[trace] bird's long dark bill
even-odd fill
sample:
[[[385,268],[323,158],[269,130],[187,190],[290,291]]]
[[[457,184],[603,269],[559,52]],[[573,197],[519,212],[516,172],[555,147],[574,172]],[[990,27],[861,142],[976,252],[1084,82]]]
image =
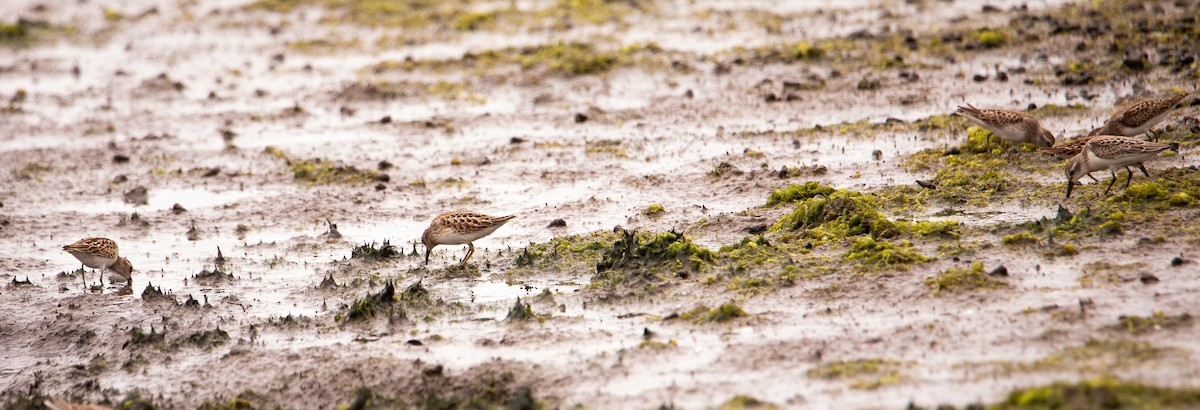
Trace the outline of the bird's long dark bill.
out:
[[[1064,199],[1069,199],[1070,196],[1074,185],[1073,181],[1068,181],[1067,189],[1066,190]]]
[[[425,257],[425,264],[428,265],[431,252],[431,250],[429,249],[427,249]]]

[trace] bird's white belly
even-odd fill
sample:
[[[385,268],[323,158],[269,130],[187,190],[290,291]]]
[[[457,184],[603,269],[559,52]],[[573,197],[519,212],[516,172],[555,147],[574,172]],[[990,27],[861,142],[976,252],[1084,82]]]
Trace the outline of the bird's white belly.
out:
[[[1008,125],[1010,126],[996,127],[991,131],[999,137],[1005,140],[1013,142],[1029,142],[1025,130],[1015,125]]]
[[[437,240],[440,244],[451,245],[456,245],[467,244],[490,234],[500,227],[498,226],[493,227],[478,231],[463,233],[452,231],[443,232]]]
[[[1121,168],[1138,163],[1142,162],[1154,156],[1157,153],[1145,153],[1134,155],[1124,156],[1108,159],[1099,157],[1089,151],[1088,154],[1088,160],[1089,168],[1097,171],[1117,168]]]
[[[1121,132],[1126,136],[1136,136],[1146,132],[1164,119],[1170,114],[1170,111],[1166,111],[1136,127],[1122,127]]]
[[[74,256],[84,264],[84,265],[94,269],[103,269],[112,265],[116,262],[116,258],[107,258],[87,253],[69,252]]]

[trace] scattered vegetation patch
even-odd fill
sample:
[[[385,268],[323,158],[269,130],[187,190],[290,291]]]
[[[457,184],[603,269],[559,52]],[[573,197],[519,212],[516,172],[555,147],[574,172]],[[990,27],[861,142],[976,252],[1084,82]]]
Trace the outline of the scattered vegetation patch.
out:
[[[1146,367],[1151,368],[1158,362],[1166,358],[1179,356],[1185,354],[1176,349],[1156,347],[1147,342],[1124,340],[1102,340],[1090,339],[1081,345],[1065,348],[1036,361],[1021,363],[998,363],[997,370],[1000,375],[1010,375],[1014,373],[1045,372],[1068,372],[1086,374],[1110,374],[1115,371]]]
[[[1139,262],[1130,264],[1115,264],[1103,261],[1087,263],[1083,268],[1083,272],[1079,278],[1079,282],[1082,287],[1087,288],[1103,287],[1109,285],[1118,284],[1122,282],[1121,273],[1135,273],[1140,269],[1144,268],[1144,263]]]
[[[266,147],[264,152],[284,160],[293,173],[294,179],[312,184],[334,184],[338,183],[351,184],[360,184],[373,181],[380,182],[386,182],[390,180],[389,176],[371,169],[361,170],[354,166],[337,165],[332,162],[318,158],[306,160],[296,160],[288,157],[279,149],[272,147]]]
[[[664,206],[656,203],[652,204],[645,209],[641,211],[642,215],[651,216],[656,216],[661,214],[665,212]]]
[[[32,44],[45,33],[51,31],[51,25],[44,21],[25,19],[27,18],[18,18],[16,22],[12,24],[0,23],[0,46],[27,46]]]
[[[873,358],[844,361],[838,361],[826,363],[809,370],[806,375],[811,378],[835,381],[843,381],[848,382],[851,388],[862,389],[875,389],[880,387],[905,381],[909,378],[902,373],[903,362]]]
[[[1015,390],[1002,402],[988,407],[995,410],[1022,409],[1180,409],[1200,407],[1200,389],[1192,388],[1165,388],[1149,386],[1134,382],[1121,381],[1110,376],[1104,376],[1075,383],[1057,382],[1047,385]]]
[[[601,258],[604,251],[611,248],[619,235],[611,231],[598,231],[585,235],[574,235],[553,238],[549,242],[537,244],[532,243],[522,249],[517,255],[514,262],[517,268],[528,268],[540,271],[552,270],[560,272],[569,271],[577,271],[587,265],[594,266]]]
[[[652,43],[627,45],[618,49],[600,49],[590,44],[574,42],[562,42],[536,46],[512,47],[467,53],[460,59],[430,60],[381,61],[368,69],[376,73],[393,70],[411,71],[419,69],[432,70],[459,69],[487,72],[506,65],[515,65],[528,72],[534,69],[541,69],[556,74],[570,76],[596,75],[605,73],[622,66],[666,66],[661,61],[665,52],[661,47]]]
[[[644,234],[622,230],[621,237],[612,243],[612,247],[605,251],[596,266],[596,274],[591,283],[596,286],[611,286],[628,281],[653,283],[661,280],[659,272],[674,272],[676,277],[687,278],[690,274],[700,271],[703,267],[714,263],[715,255],[712,251],[694,244],[682,234],[672,231],[656,235]]]
[[[861,237],[856,239],[850,250],[844,255],[847,260],[858,262],[860,268],[868,268],[873,270],[894,269],[904,269],[913,264],[926,262],[930,260],[916,252],[909,240],[903,240],[897,245],[887,241],[879,240],[869,237]]]
[[[731,303],[725,303],[716,308],[710,309],[704,305],[700,305],[689,311],[678,315],[681,319],[693,321],[698,324],[717,322],[715,323],[725,323],[741,317],[747,317],[748,315],[742,308],[735,304]]]
[[[947,292],[966,292],[984,289],[995,289],[1009,287],[1008,283],[1000,279],[994,278],[985,273],[983,263],[978,261],[972,263],[969,268],[955,267],[943,271],[935,277],[929,277],[925,279],[925,284],[936,293]]]
[[[338,314],[334,319],[340,322],[352,322],[370,319],[378,315],[385,315],[390,322],[405,321],[407,317],[402,307],[396,304],[394,282],[388,281],[380,292],[368,295],[362,299],[357,299],[345,309],[344,313]]]
[[[27,163],[23,168],[13,171],[13,175],[17,178],[23,180],[41,180],[40,175],[47,172],[53,171],[53,167],[37,163]]]
[[[1164,329],[1169,329],[1186,325],[1191,323],[1191,316],[1186,313],[1178,315],[1170,316],[1161,311],[1156,311],[1149,317],[1123,315],[1118,317],[1117,324],[1111,326],[1112,330],[1125,331],[1132,335],[1140,335]]]

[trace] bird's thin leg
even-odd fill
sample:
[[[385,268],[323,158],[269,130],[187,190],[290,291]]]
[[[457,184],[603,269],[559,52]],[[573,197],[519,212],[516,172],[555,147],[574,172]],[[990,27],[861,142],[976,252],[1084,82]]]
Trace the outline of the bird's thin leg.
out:
[[[1127,180],[1123,188],[1123,190],[1127,190],[1131,181],[1132,177],[1132,171],[1127,165],[1125,168],[1127,171]]]
[[[1138,163],[1136,164],[1140,171],[1148,178],[1150,178],[1150,176],[1142,163]]]
[[[1115,171],[1111,170],[1110,169],[1111,175],[1110,183],[1104,192],[1105,195],[1107,195],[1115,183],[1116,180]]]
[[[1090,173],[1087,174],[1087,176],[1092,179],[1095,183],[1099,183],[1098,179],[1097,179]]]
[[[86,294],[87,291],[87,286],[85,274],[85,271],[82,267],[80,270],[81,280],[83,284],[83,289]]]
[[[473,243],[468,243],[469,248],[467,253],[464,257],[462,261],[459,265],[460,268],[465,268],[467,263],[467,262],[472,255],[474,251],[474,248]]]

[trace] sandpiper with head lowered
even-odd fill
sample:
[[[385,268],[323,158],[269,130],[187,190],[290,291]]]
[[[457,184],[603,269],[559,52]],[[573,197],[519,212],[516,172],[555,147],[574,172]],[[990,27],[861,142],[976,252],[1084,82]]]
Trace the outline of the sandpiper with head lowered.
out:
[[[980,126],[990,131],[998,137],[1011,142],[1020,143],[1032,143],[1040,148],[1047,148],[1054,145],[1055,139],[1053,133],[1043,127],[1037,119],[1025,113],[1010,110],[990,109],[980,109],[968,104],[958,107],[954,114],[965,117]]]
[[[82,239],[72,244],[63,247],[64,250],[82,262],[85,266],[100,270],[100,281],[103,286],[103,269],[109,269],[130,282],[133,268],[130,262],[125,258],[119,255],[117,242],[106,238],[91,237]],[[80,271],[86,290],[87,285],[83,270]]]
[[[1109,119],[1100,127],[1090,132],[1088,136],[1103,135],[1128,136],[1136,136],[1146,132],[1166,118],[1174,108],[1184,101],[1190,94],[1182,94],[1172,97],[1140,101],[1120,109],[1113,113]]]
[[[1101,135],[1091,138],[1083,147],[1080,153],[1071,158],[1066,167],[1067,187],[1064,199],[1069,198],[1074,185],[1080,178],[1093,172],[1107,169],[1111,171],[1112,179],[1106,189],[1105,194],[1109,192],[1116,180],[1115,169],[1124,167],[1128,174],[1125,189],[1129,186],[1132,176],[1132,170],[1128,167],[1135,164],[1145,176],[1150,176],[1142,163],[1163,151],[1170,150],[1178,151],[1179,145],[1175,143],[1165,144],[1126,137]]]
[[[422,242],[426,248],[425,262],[428,266],[431,250],[438,245],[458,245],[465,244],[469,246],[468,252],[457,267],[465,267],[468,260],[474,252],[473,242],[492,233],[507,222],[515,218],[515,216],[496,217],[487,215],[469,212],[447,212],[436,217],[422,235]]]

